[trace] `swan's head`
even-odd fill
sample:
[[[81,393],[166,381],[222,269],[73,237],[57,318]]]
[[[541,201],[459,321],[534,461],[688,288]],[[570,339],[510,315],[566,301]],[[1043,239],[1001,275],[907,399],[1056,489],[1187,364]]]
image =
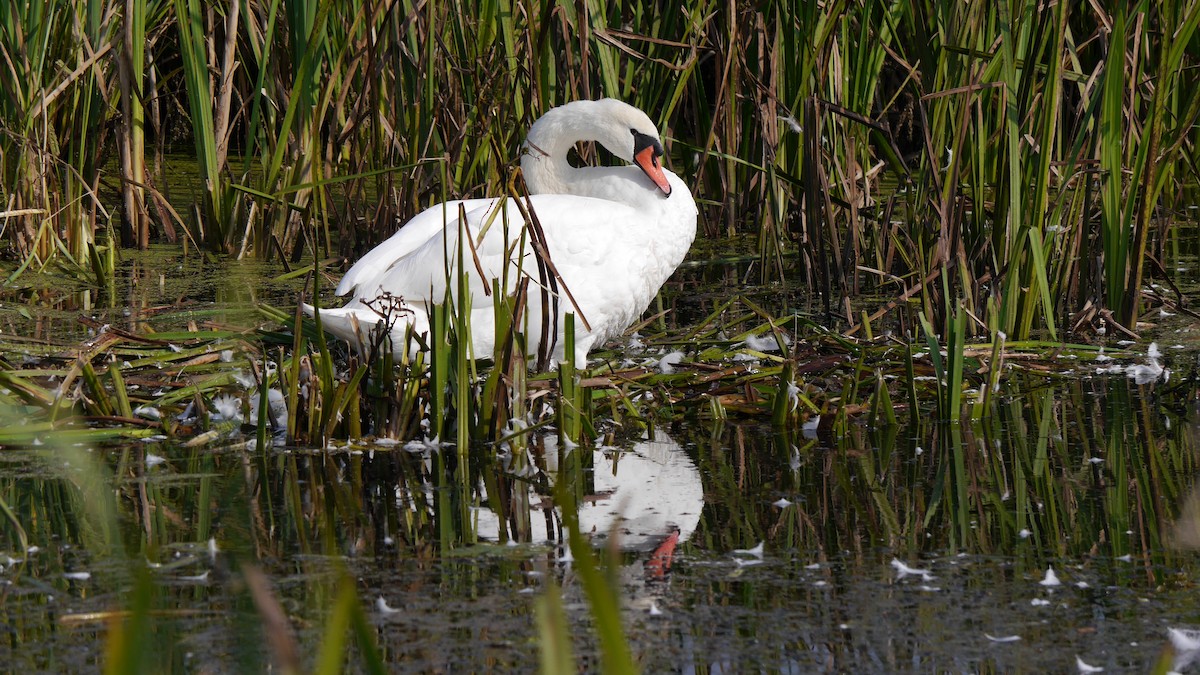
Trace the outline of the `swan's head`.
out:
[[[634,140],[633,163],[639,167],[667,197],[671,195],[671,188],[661,164],[661,158],[665,152],[658,138],[641,132],[634,128],[630,128]]]
[[[595,120],[597,134],[594,140],[602,145],[615,156],[636,165],[667,196],[671,196],[671,185],[663,171],[662,161],[663,151],[662,141],[658,138],[658,130],[645,112],[611,97],[597,101],[585,101],[592,104],[598,113]]]
[[[532,157],[551,156],[565,161],[567,150],[578,141],[596,141],[616,157],[638,166],[664,195],[669,196],[672,192],[661,162],[664,152],[657,128],[647,115],[637,108],[612,98],[593,101],[584,100],[568,103],[548,111],[531,127],[526,143],[527,151]]]

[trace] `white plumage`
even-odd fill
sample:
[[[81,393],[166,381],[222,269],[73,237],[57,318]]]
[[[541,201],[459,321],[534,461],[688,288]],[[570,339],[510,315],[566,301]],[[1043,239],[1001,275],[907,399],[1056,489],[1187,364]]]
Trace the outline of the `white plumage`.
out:
[[[656,129],[644,113],[619,100],[576,101],[548,111],[532,126],[523,149],[522,170],[531,195],[527,203],[542,228],[549,255],[559,278],[540,274],[525,220],[514,199],[492,198],[450,201],[421,212],[387,240],[361,258],[342,278],[336,294],[352,296],[342,308],[320,310],[323,328],[362,350],[380,316],[367,305],[384,295],[402,300],[402,310],[394,315],[390,333],[395,351],[404,350],[404,335],[409,325],[417,336],[429,335],[429,305],[445,300],[449,278],[451,295],[455,296],[461,233],[471,235],[462,252],[470,296],[473,356],[491,358],[495,339],[493,300],[484,293],[494,279],[503,280],[508,293],[514,292],[521,278],[529,278],[525,330],[529,352],[534,355],[542,338],[543,287],[548,291],[551,316],[558,326],[545,337],[553,341],[553,360],[564,360],[562,338],[565,313],[576,313],[575,363],[584,365],[589,349],[619,335],[642,314],[687,252],[695,236],[697,208],[684,182],[659,164],[662,149]],[[595,140],[632,166],[575,168],[567,161],[567,151],[581,140]]]

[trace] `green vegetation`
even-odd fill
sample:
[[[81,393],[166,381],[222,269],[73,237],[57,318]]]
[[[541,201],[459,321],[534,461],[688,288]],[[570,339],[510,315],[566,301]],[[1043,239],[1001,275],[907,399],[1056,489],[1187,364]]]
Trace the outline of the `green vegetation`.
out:
[[[364,530],[362,460],[338,483],[333,460],[268,454],[267,447],[364,449],[374,438],[442,447],[426,466],[398,452],[398,490],[412,507],[387,516],[406,552],[447,555],[479,544],[470,519],[482,500],[502,518],[501,541],[530,539],[531,493],[556,503],[571,523],[586,444],[673,422],[705,432],[715,447],[700,458],[720,497],[701,522],[698,545],[723,552],[767,539],[774,547],[856,552],[880,543],[905,552],[1015,553],[1032,570],[1053,556],[1134,555],[1151,584],[1172,560],[1164,545],[1183,487],[1162,477],[1195,473],[1195,447],[1182,432],[1156,437],[1146,401],[1116,391],[1102,410],[1064,369],[1097,358],[1096,333],[1138,338],[1150,307],[1193,316],[1171,279],[1196,190],[1200,1],[1143,2],[1105,13],[1098,3],[828,2],[698,3],[684,9],[637,2],[230,0],[19,0],[0,5],[0,248],[8,291],[44,270],[85,281],[115,316],[122,260],[159,241],[194,256],[253,257],[278,263],[319,305],[341,268],[419,211],[446,198],[515,193],[517,149],[526,128],[543,111],[571,99],[616,96],[648,112],[664,132],[671,162],[701,204],[702,240],[737,241],[758,280],[807,290],[807,303],[788,296],[768,307],[737,284],[689,306],[700,318],[685,323],[673,314],[685,294],[670,288],[639,330],[647,352],[598,352],[592,364],[567,363],[551,374],[524,355],[524,297],[490,297],[500,334],[494,354],[470,354],[470,295],[457,293],[433,310],[429,352],[396,358],[382,335],[367,354],[351,354],[291,307],[259,306],[266,328],[195,325],[157,332],[135,319],[124,329],[89,319],[87,340],[9,339],[0,361],[0,448],[37,448],[71,458],[68,487],[49,496],[7,477],[0,488],[3,531],[24,548],[64,528],[87,531],[89,550],[154,557],[173,512],[186,514],[180,536],[192,546],[210,539],[211,484],[133,494],[146,460],[130,455],[134,439],[179,447],[196,474],[213,468],[202,448],[234,443],[248,451],[248,483],[264,503],[243,504],[256,552],[280,551],[277,526],[306,554],[340,556]],[[588,551],[576,528],[567,529],[610,670],[634,669],[611,584],[614,561]],[[351,635],[367,670],[383,668],[351,584],[318,599],[329,615],[317,669],[337,671]],[[161,598],[140,570],[131,574],[127,616],[112,619],[107,668],[154,669],[139,635]],[[770,424],[770,443],[755,447],[778,473],[773,495],[745,495],[740,463],[725,455],[731,421]],[[302,670],[273,593],[248,561],[240,568],[282,670]],[[556,582],[537,608],[548,673],[576,666]],[[558,432],[566,458],[553,488],[528,481],[549,429]],[[835,462],[819,461],[801,427],[819,425],[842,439]],[[1155,395],[1174,411],[1194,396],[1194,374]],[[168,154],[194,155],[196,176],[168,174]],[[78,450],[77,445],[122,448],[112,463]],[[1086,428],[1089,458],[1063,439]],[[766,509],[782,491],[806,500]],[[675,348],[687,352],[678,363],[657,359]],[[118,516],[139,526],[121,536]]]
[[[507,635],[513,649],[530,655],[536,606],[547,667],[558,673],[575,657],[595,658],[594,645],[580,639],[588,625],[596,625],[596,644],[638,624],[628,608],[614,616],[611,593],[621,591],[619,554],[606,547],[593,551],[561,534],[575,559],[567,575],[546,568],[560,554],[550,545],[505,546],[530,540],[529,519],[570,523],[572,505],[592,496],[585,464],[593,449],[584,446],[564,453],[543,436],[529,443],[533,474],[507,466],[488,446],[417,453],[366,440],[333,450],[256,453],[230,450],[255,437],[251,426],[190,447],[168,440],[122,446],[108,454],[69,445],[31,447],[43,468],[35,478],[11,473],[0,478],[0,494],[42,555],[30,555],[18,573],[44,580],[65,598],[73,585],[62,574],[88,569],[94,578],[83,586],[99,598],[80,597],[62,619],[95,631],[103,620],[116,628],[106,636],[155,636],[109,647],[117,672],[178,670],[191,636],[225,626],[245,644],[210,646],[232,664],[288,663],[281,638],[313,664],[337,653],[367,671],[372,638],[379,642],[388,668],[400,668],[417,647],[401,643],[405,626],[426,621],[397,599],[406,596],[437,604],[459,595],[500,600],[480,577],[484,566],[507,570],[506,587],[544,589],[545,595],[524,607],[488,607],[497,614],[528,613],[529,633]],[[705,505],[672,585],[695,584],[687,560],[710,561],[765,540],[771,565],[839,561],[836,574],[849,577],[832,590],[850,598],[860,576],[875,577],[880,555],[916,562],[948,552],[967,555],[960,564],[977,567],[998,557],[1008,562],[996,571],[998,585],[1008,576],[1040,578],[1048,564],[1153,603],[1165,587],[1187,595],[1196,568],[1195,555],[1171,548],[1172,531],[1198,467],[1194,425],[1187,424],[1188,388],[1163,388],[1150,397],[1130,382],[1066,379],[1048,387],[1040,373],[1020,374],[979,423],[955,425],[923,420],[917,427],[852,424],[820,441],[792,430],[728,423],[682,425],[675,440],[691,450],[704,477]],[[341,585],[348,565],[364,606],[383,594],[397,612],[394,625],[374,611],[367,631]],[[727,603],[776,601],[751,592],[764,575],[737,579],[724,568],[713,591]],[[488,509],[510,525],[483,542],[475,514]],[[0,607],[7,617],[23,617],[35,599],[14,593]],[[584,597],[606,604],[602,622],[581,618]],[[646,643],[606,652],[614,658],[648,659]],[[80,549],[70,556],[49,555],[64,532]],[[21,640],[37,641],[36,621],[13,621]],[[258,565],[273,583],[254,581],[246,565]],[[418,568],[427,580],[408,589],[406,580]],[[223,564],[212,563],[209,540],[217,542]],[[103,439],[79,439],[89,448],[104,448]],[[80,646],[95,637],[71,632]],[[528,576],[538,569],[555,583]],[[186,580],[211,571],[206,582]],[[150,623],[142,633],[134,619]]]
[[[894,292],[923,308],[934,326],[962,302],[976,334],[982,321],[1016,339],[1113,322],[1136,331],[1147,276],[1163,277],[1172,214],[1185,205],[1195,166],[1194,123],[1200,111],[1195,29],[1200,11],[1196,2],[1143,3],[1105,15],[1097,5],[1014,3],[980,6],[944,1],[909,3],[706,3],[666,12],[645,4],[483,2],[478,4],[174,0],[14,3],[0,10],[0,49],[7,73],[0,88],[0,187],[4,242],[29,265],[60,255],[82,266],[120,230],[125,246],[181,238],[223,253],[320,261],[361,252],[393,231],[397,224],[441,197],[502,192],[521,137],[531,121],[549,107],[579,97],[615,96],[650,112],[667,134],[674,165],[702,200],[706,236],[753,232],[763,276],[782,276],[786,257],[800,256],[797,277],[823,296],[826,311],[862,331],[865,288]],[[199,160],[201,193],[190,207],[172,208],[162,165],[163,150],[191,149]]]

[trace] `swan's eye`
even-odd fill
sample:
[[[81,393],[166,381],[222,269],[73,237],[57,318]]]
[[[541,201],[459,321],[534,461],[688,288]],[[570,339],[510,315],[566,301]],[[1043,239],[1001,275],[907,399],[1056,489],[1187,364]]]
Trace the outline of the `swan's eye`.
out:
[[[634,139],[634,156],[636,156],[646,149],[650,147],[655,158],[664,154],[662,146],[660,142],[652,136],[639,132],[635,129],[630,129]]]

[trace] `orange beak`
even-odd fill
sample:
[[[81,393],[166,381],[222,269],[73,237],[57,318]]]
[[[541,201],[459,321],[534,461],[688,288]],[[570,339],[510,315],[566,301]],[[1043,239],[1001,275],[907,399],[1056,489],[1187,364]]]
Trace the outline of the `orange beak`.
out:
[[[634,158],[634,163],[642,169],[642,170],[666,196],[670,196],[672,190],[661,165],[659,159],[659,155],[655,153],[655,148],[651,146],[647,146],[638,151]]]

